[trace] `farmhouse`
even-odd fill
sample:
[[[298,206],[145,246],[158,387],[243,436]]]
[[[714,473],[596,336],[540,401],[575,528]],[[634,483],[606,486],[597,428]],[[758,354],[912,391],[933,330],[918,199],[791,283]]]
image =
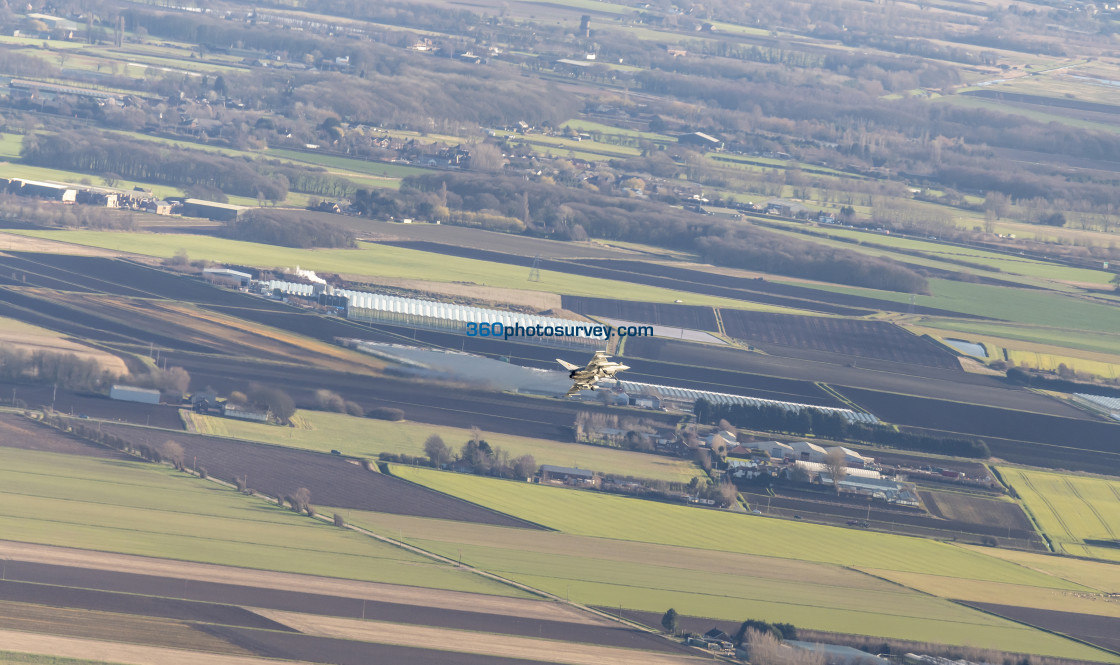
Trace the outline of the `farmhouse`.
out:
[[[161,395],[160,391],[156,390],[124,385],[112,385],[110,392],[110,398],[118,400],[144,403],[151,404],[159,404]]]

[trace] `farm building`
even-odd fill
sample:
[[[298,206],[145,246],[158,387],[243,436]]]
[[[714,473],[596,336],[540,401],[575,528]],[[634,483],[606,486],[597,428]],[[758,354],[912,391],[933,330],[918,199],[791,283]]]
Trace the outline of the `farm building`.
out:
[[[244,272],[223,268],[218,269],[212,268],[203,269],[204,276],[208,276],[226,278],[236,280],[243,286],[247,286],[252,279],[252,275]]]
[[[706,438],[706,445],[710,448],[722,442],[724,446],[729,448],[737,444],[737,436],[735,433],[724,430],[712,434]]]
[[[838,482],[838,491],[881,499],[894,504],[918,507],[919,503],[916,496],[902,484],[887,479],[853,476],[850,471],[848,476]],[[831,475],[826,471],[819,474],[821,485],[834,485]]]
[[[868,457],[860,454],[845,447],[839,446],[835,446],[827,449],[830,454],[833,451],[839,450],[843,456],[843,458],[848,467],[855,468],[862,468],[867,467],[874,463],[874,458]]]
[[[233,405],[226,403],[223,409],[223,415],[230,418],[260,422],[267,422],[270,413],[266,410],[263,411],[248,407]]]
[[[807,642],[795,640],[787,640],[782,643],[795,651],[799,651],[822,654],[824,665],[889,665],[890,660],[850,647],[830,644]]]
[[[68,185],[57,183],[29,180],[19,178],[10,180],[9,190],[21,196],[30,196],[59,201],[66,203],[76,203],[78,190]]]
[[[760,449],[764,450],[769,454],[771,458],[776,460],[793,459],[795,455],[793,447],[788,444],[775,441],[760,445]]]
[[[709,150],[718,151],[722,150],[724,146],[723,142],[717,138],[708,134],[700,132],[694,132],[682,135],[678,137],[678,143],[684,145],[694,146]]]
[[[857,412],[850,409],[820,406],[773,400],[746,396],[676,387],[619,380],[616,384],[628,393],[657,394],[661,399],[664,407],[668,402],[686,410],[691,410],[691,406],[699,399],[703,399],[713,404],[724,405],[776,406],[796,413],[806,409],[815,413],[834,414],[839,416],[849,423],[863,423],[872,424],[880,422],[873,414]]]
[[[160,404],[161,393],[157,390],[123,385],[112,385],[109,397],[116,400],[136,402],[151,404]]]
[[[632,405],[637,407],[657,410],[661,409],[661,401],[659,397],[648,395],[638,395],[636,396],[632,396]]]
[[[214,221],[231,221],[236,220],[241,211],[246,210],[245,206],[188,198],[183,203],[182,216],[204,218]]]
[[[805,215],[810,212],[808,208],[798,203],[782,199],[774,199],[766,203],[765,213],[787,217],[796,217]]]
[[[552,465],[542,465],[540,468],[540,476],[543,482],[553,481],[568,482],[593,483],[594,479],[594,473],[588,470],[575,468]]]
[[[805,470],[812,478],[828,472],[828,467],[823,463],[797,460],[794,467]],[[875,480],[881,479],[881,474],[877,471],[869,469],[856,469],[847,469],[847,475],[852,478],[863,478]]]
[[[606,336],[591,334],[598,324],[498,310],[335,288],[331,287],[277,280],[259,283],[265,292],[316,298],[323,293],[347,298],[347,319],[364,322],[390,322],[453,332],[460,334],[468,333],[467,323],[488,324],[485,336],[492,330],[516,332],[519,340],[559,346],[584,348],[589,345],[600,346]],[[543,336],[534,336],[538,327],[544,332]],[[530,327],[534,330],[533,336],[526,333]],[[504,332],[494,332],[493,336],[500,336]]]
[[[827,451],[821,446],[805,441],[795,442],[791,444],[794,459],[799,460],[819,463],[824,461]]]

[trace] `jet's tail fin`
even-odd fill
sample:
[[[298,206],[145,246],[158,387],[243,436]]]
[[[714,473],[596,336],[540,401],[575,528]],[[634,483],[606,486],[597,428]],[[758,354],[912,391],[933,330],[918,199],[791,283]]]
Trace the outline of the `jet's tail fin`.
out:
[[[556,359],[557,362],[566,369],[570,371],[573,370],[581,369],[579,366],[572,364],[561,359]]]

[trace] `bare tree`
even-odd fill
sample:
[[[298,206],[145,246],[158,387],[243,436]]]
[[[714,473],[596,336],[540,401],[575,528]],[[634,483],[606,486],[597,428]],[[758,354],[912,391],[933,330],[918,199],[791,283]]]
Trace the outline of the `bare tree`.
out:
[[[297,512],[307,512],[312,515],[310,503],[311,494],[309,489],[302,487],[289,497],[289,501],[292,505],[293,510]]]
[[[345,400],[339,395],[332,391],[324,389],[320,389],[315,392],[316,403],[323,411],[345,412],[346,408]]]
[[[500,171],[503,167],[505,163],[505,159],[500,148],[496,145],[489,143],[480,143],[470,148],[470,170],[492,172]]]
[[[175,468],[180,471],[184,469],[184,451],[181,445],[177,442],[173,440],[167,440],[161,445],[160,452],[162,456],[165,460],[170,461]]]
[[[534,457],[530,455],[522,455],[512,461],[512,466],[515,477],[521,479],[526,479],[531,477],[536,471],[538,467]]]
[[[834,447],[827,452],[823,462],[832,478],[835,490],[839,495],[840,487],[840,482],[844,480],[848,475],[847,462],[844,451],[839,447]]]
[[[786,646],[771,632],[761,632],[752,628],[747,631],[745,640],[750,661],[753,665],[824,665],[825,661],[824,653],[805,649],[793,648]]]

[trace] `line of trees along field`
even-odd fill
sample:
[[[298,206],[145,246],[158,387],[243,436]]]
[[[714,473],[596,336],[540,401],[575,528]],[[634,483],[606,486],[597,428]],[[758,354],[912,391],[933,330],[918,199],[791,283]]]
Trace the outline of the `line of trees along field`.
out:
[[[356,188],[348,180],[327,174],[321,169],[293,167],[274,160],[264,161],[232,157],[199,150],[190,150],[112,135],[74,131],[65,131],[56,133],[36,133],[25,136],[21,153],[22,162],[32,165],[88,173],[113,174],[118,177],[181,187],[202,194],[222,193],[278,201],[286,197],[290,188],[309,193],[340,197],[350,195]]]
[[[519,220],[529,233],[573,240],[592,237],[652,244],[666,247],[694,249],[711,263],[888,290],[921,293],[929,291],[926,278],[898,263],[770,232],[756,227],[698,216],[654,201],[619,198],[516,177],[467,173],[443,173],[405,178],[399,191],[359,191],[353,203],[365,217],[410,216],[456,223],[456,213],[487,214],[498,220]],[[510,230],[504,221],[494,230]]]

